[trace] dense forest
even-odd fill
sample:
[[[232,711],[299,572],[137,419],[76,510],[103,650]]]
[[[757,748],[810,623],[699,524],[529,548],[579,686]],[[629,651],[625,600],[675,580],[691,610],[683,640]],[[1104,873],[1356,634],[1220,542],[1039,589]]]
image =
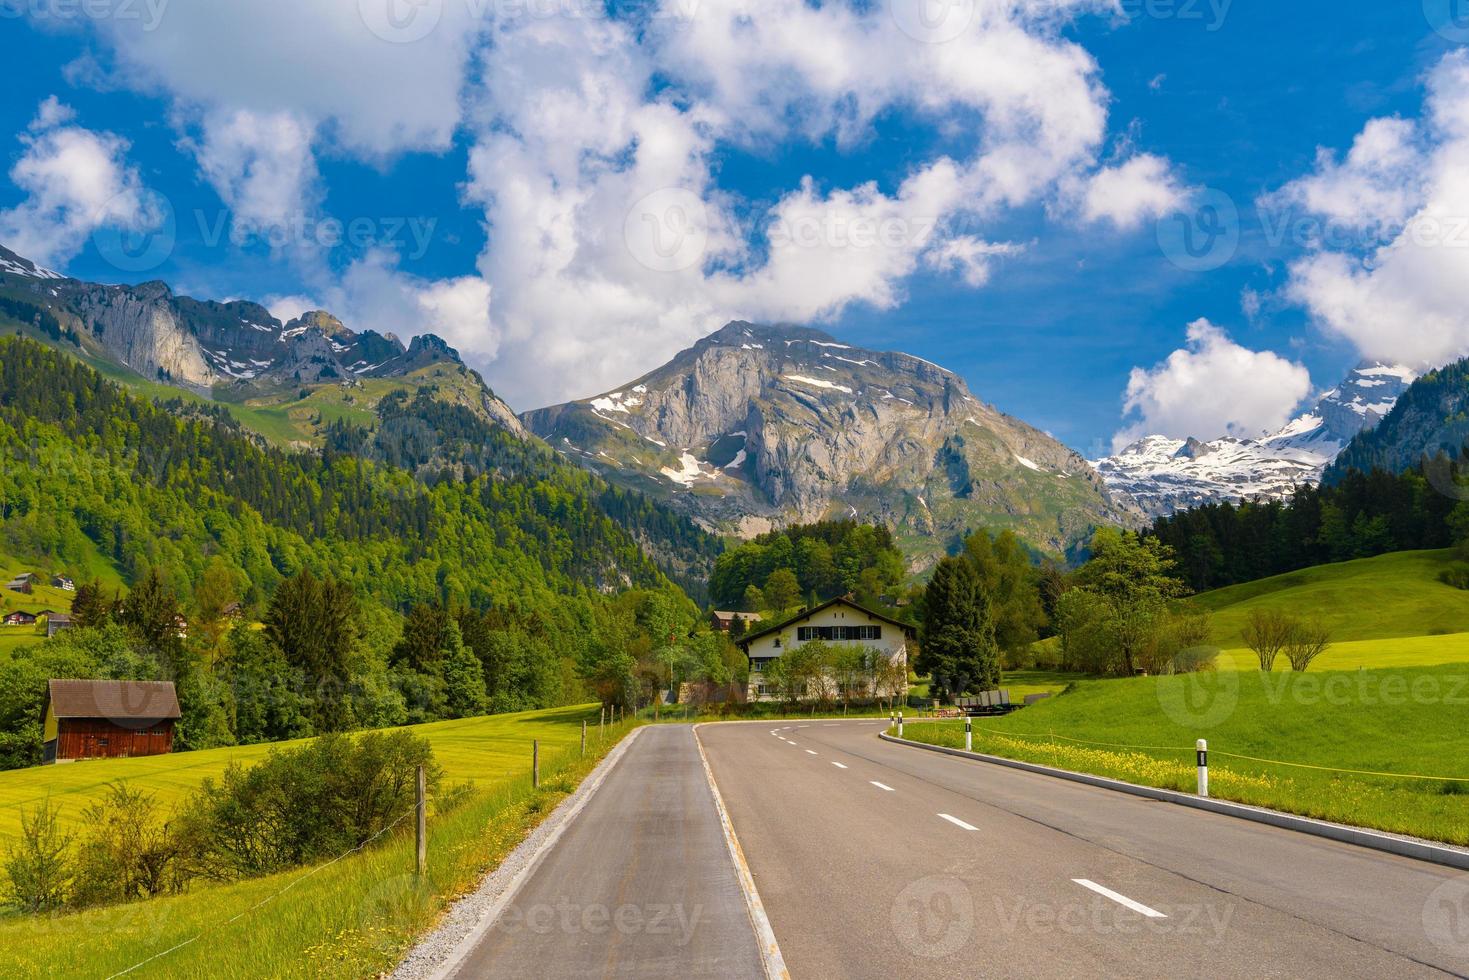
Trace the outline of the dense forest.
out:
[[[1339,455],[1325,473],[1324,482],[1329,485],[1339,482],[1352,472],[1368,473],[1378,470],[1396,473],[1418,466],[1424,459],[1459,458],[1469,439],[1469,358],[1431,371],[1415,381],[1398,400],[1393,409],[1381,422],[1361,431]]]
[[[847,521],[826,521],[767,533],[734,547],[717,558],[710,581],[710,596],[716,607],[733,610],[782,612],[804,601],[820,601],[849,593],[865,604],[893,604],[905,576],[905,562],[887,527]]]
[[[617,487],[565,461],[537,441],[522,439],[481,417],[466,406],[434,397],[432,389],[423,388],[412,394],[403,389],[389,394],[378,403],[378,425],[372,429],[341,421],[330,422],[324,429],[326,452],[352,455],[413,472],[427,483],[483,475],[504,479],[550,481],[586,496],[604,513],[621,526],[660,563],[660,567],[693,597],[704,599],[709,567],[722,549],[722,542],[685,517],[643,495]]]
[[[1450,474],[1448,461],[1427,462],[1403,473],[1349,471],[1338,476],[1332,485],[1298,488],[1290,500],[1207,505],[1158,520],[1149,533],[1176,553],[1179,573],[1195,592],[1254,580],[1320,564],[1369,557],[1391,551],[1446,548],[1469,535],[1469,505],[1459,499],[1469,496],[1469,487],[1461,487]]]
[[[321,455],[267,449],[228,422],[202,414],[182,417],[122,391],[89,368],[31,341],[0,338],[0,551],[53,568],[112,566],[134,587],[120,597],[90,583],[77,594],[83,613],[78,628],[12,654],[0,667],[0,766],[34,762],[43,682],[52,676],[174,679],[183,701],[182,745],[196,747],[581,701],[596,693],[631,699],[650,675],[727,677],[726,651],[707,644],[672,654],[661,648],[683,641],[696,610],[568,467],[545,469],[541,477],[512,475],[509,465],[442,474],[429,481],[393,465],[331,447]],[[237,601],[264,629],[225,628],[221,612]],[[180,612],[191,621],[185,637],[171,624]]]

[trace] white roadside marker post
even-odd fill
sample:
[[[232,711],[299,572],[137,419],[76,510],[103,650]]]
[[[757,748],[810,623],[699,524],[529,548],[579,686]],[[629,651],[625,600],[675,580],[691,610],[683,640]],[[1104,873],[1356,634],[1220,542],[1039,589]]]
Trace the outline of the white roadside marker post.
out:
[[[972,752],[972,719],[966,715],[965,722],[965,752]]]
[[[903,737],[903,714],[900,710],[897,714],[897,737]]]
[[[1207,744],[1206,739],[1198,739],[1196,743],[1198,774],[1198,795],[1202,797],[1209,797],[1208,782]]]

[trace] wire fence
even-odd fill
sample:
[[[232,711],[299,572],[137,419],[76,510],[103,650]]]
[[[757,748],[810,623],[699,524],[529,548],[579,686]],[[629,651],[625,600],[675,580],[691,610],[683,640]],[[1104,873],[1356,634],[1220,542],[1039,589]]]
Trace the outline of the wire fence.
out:
[[[108,976],[105,980],[117,980],[195,943],[206,936],[220,931],[276,900],[319,873],[360,852],[414,816],[419,810],[419,803],[414,805],[360,843],[298,875],[285,885],[231,916],[201,930],[194,935]],[[548,778],[556,778],[575,763],[597,753],[607,751],[628,729],[626,717],[614,722],[605,717],[593,728],[583,726],[580,748],[576,742],[559,747],[559,751],[544,757],[539,747],[539,740],[533,741],[531,769],[522,774],[531,780],[531,790],[539,790]],[[424,796],[424,806],[447,795],[442,793]]]

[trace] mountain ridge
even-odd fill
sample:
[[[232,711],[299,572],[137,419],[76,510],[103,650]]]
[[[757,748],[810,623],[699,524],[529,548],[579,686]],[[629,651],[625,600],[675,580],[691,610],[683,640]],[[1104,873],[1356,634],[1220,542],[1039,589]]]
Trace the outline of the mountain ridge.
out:
[[[1191,436],[1181,439],[1158,435],[1144,436],[1113,455],[1093,462],[1110,487],[1133,497],[1153,517],[1166,516],[1201,504],[1252,499],[1285,499],[1297,485],[1319,483],[1328,467],[1359,432],[1372,430],[1383,419],[1417,376],[1411,369],[1378,361],[1363,361],[1338,385],[1323,393],[1313,408],[1274,432],[1254,439],[1223,437],[1205,442]]]
[[[677,354],[662,366],[610,392],[522,414],[523,422],[560,452],[608,478],[667,500],[713,529],[746,536],[786,525],[839,516],[870,520],[892,527],[917,567],[925,567],[966,532],[983,526],[1015,529],[1039,551],[1074,554],[1101,523],[1140,524],[1142,515],[1125,500],[1114,500],[1083,457],[1036,429],[978,400],[956,374],[914,355],[855,347],[815,328],[734,321]]]

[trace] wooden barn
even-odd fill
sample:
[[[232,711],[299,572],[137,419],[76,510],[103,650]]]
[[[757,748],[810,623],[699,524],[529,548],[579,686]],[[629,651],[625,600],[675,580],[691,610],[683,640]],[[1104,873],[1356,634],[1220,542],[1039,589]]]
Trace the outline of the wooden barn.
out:
[[[69,680],[50,680],[45,710],[43,757],[47,764],[81,759],[154,755],[171,753],[175,721],[181,716],[175,688],[172,682]]]

